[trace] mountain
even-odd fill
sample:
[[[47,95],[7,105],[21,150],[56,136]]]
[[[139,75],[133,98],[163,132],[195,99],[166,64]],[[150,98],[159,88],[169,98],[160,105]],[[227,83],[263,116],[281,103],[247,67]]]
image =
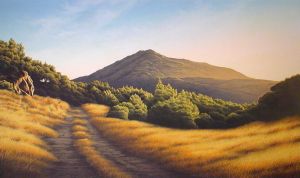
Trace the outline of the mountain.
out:
[[[169,58],[152,50],[147,50],[143,51],[139,51],[136,53],[114,63],[87,76],[80,77],[74,80],[76,81],[87,82],[98,80],[108,82],[115,87],[120,87],[126,85],[130,85],[148,90],[152,92],[159,77],[165,82],[170,84],[179,90],[184,89],[199,92],[217,98],[229,100],[240,103],[257,101],[259,97],[268,91],[276,82],[272,81],[253,79],[241,73],[229,68],[215,66],[201,62],[196,62],[184,59]]]

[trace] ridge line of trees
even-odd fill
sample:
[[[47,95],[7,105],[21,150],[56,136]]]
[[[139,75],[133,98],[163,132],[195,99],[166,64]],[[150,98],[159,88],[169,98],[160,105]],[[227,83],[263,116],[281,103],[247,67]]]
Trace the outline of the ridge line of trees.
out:
[[[131,86],[126,86],[119,88],[113,88],[107,82],[95,81],[87,83],[71,81],[68,77],[56,71],[53,66],[30,58],[25,56],[24,47],[20,44],[16,43],[12,38],[7,42],[0,40],[0,89],[5,89],[12,90],[12,83],[18,78],[21,71],[24,70],[28,71],[33,80],[38,95],[59,98],[68,102],[73,105],[80,105],[84,103],[97,103],[106,104],[112,108],[107,116],[131,120],[137,120],[149,122],[165,126],[179,128],[226,128],[236,126],[256,120],[273,120],[287,116],[300,115],[300,75],[294,76],[279,83],[272,87],[270,92],[260,98],[258,104],[240,104],[213,98],[208,96],[193,92],[185,91],[178,91],[168,84],[164,84],[159,80],[153,94],[142,89],[135,88]]]

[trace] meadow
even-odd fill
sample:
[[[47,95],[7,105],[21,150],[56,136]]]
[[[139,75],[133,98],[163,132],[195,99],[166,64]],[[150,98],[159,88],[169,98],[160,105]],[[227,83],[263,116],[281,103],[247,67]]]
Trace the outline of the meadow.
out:
[[[44,169],[48,167],[48,164],[58,159],[51,153],[48,150],[47,144],[43,139],[47,137],[58,137],[59,134],[54,130],[54,126],[65,123],[63,122],[69,108],[68,104],[59,100],[46,97],[42,97],[36,96],[32,97],[26,96],[20,96],[8,91],[0,90],[0,177],[39,177]]]
[[[271,122],[255,122],[237,128],[222,130],[185,130],[165,128],[143,122],[135,121],[127,121],[119,119],[105,117],[109,109],[107,106],[92,104],[86,104],[82,106],[92,119],[91,122],[98,130],[102,134],[107,138],[119,145],[126,151],[151,160],[161,163],[167,167],[184,173],[188,173],[192,176],[201,177],[297,177],[300,173],[300,117],[294,117],[284,118],[280,120]]]

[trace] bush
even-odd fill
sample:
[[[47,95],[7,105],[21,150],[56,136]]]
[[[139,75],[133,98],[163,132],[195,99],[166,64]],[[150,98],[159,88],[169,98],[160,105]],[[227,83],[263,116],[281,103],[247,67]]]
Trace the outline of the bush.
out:
[[[118,106],[125,107],[129,110],[128,119],[133,120],[145,120],[147,117],[148,110],[146,105],[143,102],[139,96],[135,94],[130,97],[129,102],[123,102],[117,105]]]
[[[143,102],[139,96],[135,94],[131,96],[129,101],[131,102],[134,107],[133,111],[130,116],[130,119],[137,120],[145,120],[147,118],[147,114],[148,110],[146,105]]]
[[[201,113],[198,118],[195,119],[195,123],[197,124],[198,128],[206,129],[208,128],[212,128],[214,123],[214,121],[209,114],[205,113]]]
[[[214,120],[225,121],[226,117],[226,116],[221,113],[216,111],[213,111],[209,113],[210,115]]]
[[[13,91],[13,84],[9,82],[5,81],[7,80],[4,80],[0,81],[0,89],[4,89],[8,90]]]
[[[142,89],[138,89],[133,87],[125,86],[126,87],[119,88],[114,90],[114,93],[116,97],[117,97],[120,102],[128,102],[131,96],[136,94],[137,95],[140,97],[145,104],[150,104],[150,103],[153,98],[153,94],[146,91]]]
[[[113,107],[108,114],[108,117],[112,117],[117,118],[128,120],[129,113],[129,109],[126,107],[121,105],[117,105]]]
[[[238,126],[254,121],[254,119],[252,115],[249,112],[245,111],[241,111],[243,112],[233,113],[229,114],[227,118],[226,117],[226,122],[229,126],[234,127]]]
[[[164,85],[161,81],[160,79],[156,86],[156,88],[154,94],[153,101],[154,99],[153,104],[154,104],[159,101],[164,101],[170,99],[171,97],[175,97],[177,94],[177,90],[173,88],[172,87],[172,86],[168,84],[169,85]]]
[[[250,113],[260,120],[268,121],[289,116],[300,115],[300,76],[299,74],[279,83],[272,87],[270,92],[266,94],[259,99],[258,105],[250,110]]]
[[[160,125],[178,128],[197,128],[197,126],[194,121],[199,115],[199,111],[196,105],[193,104],[188,98],[182,97],[173,97],[169,99],[168,100],[159,102],[154,105],[149,112],[149,121]]]
[[[109,106],[114,106],[118,104],[119,102],[119,101],[116,97],[110,90],[108,90],[104,91],[103,101],[104,103],[105,104]]]

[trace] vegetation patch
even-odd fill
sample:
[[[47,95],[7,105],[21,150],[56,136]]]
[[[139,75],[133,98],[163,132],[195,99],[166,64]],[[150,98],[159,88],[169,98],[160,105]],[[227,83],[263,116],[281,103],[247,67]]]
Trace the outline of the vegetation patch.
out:
[[[47,167],[49,163],[56,160],[55,156],[49,152],[46,143],[41,139],[45,137],[57,137],[58,133],[51,128],[54,126],[64,122],[64,118],[69,107],[67,104],[59,100],[35,96],[33,97],[28,97],[20,96],[4,90],[0,90],[0,170],[0,177],[40,177],[43,170]]]
[[[92,122],[103,135],[133,154],[148,158],[166,165],[171,168],[197,176],[206,177],[297,177],[300,172],[300,117],[291,117],[272,122],[256,122],[233,129],[221,130],[184,130],[164,128],[138,121],[125,121],[120,119],[104,118],[101,109],[104,106],[99,106],[99,116],[97,117],[96,105],[84,105],[83,108],[93,117]]]

